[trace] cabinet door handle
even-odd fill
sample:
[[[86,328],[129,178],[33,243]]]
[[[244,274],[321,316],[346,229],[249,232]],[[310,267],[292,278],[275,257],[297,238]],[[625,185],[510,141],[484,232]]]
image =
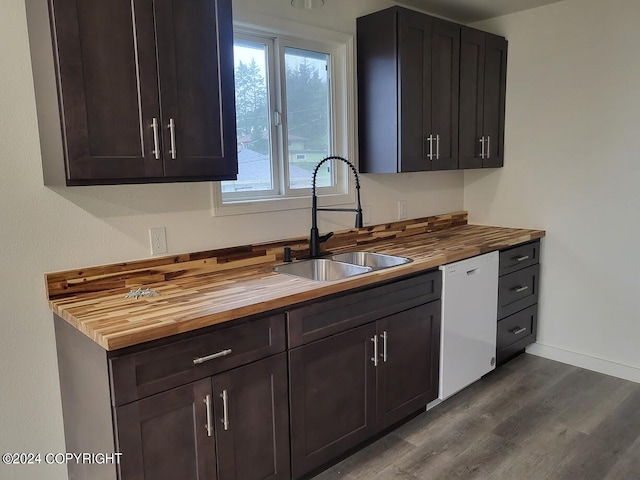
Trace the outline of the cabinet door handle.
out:
[[[219,352],[206,356],[203,357],[199,357],[193,360],[193,364],[196,365],[204,363],[213,359],[214,359],[226,356],[232,353],[232,349],[226,349]]]
[[[429,143],[429,153],[427,156],[427,157],[429,160],[433,160],[434,156],[435,156],[433,152],[433,142],[435,138],[434,138],[432,134],[431,133],[427,139]]]
[[[222,424],[223,422],[224,429],[226,432],[229,428],[228,409],[228,393],[226,389],[224,389],[221,394],[220,397],[222,398],[223,404],[223,417],[221,420]]]
[[[177,154],[176,149],[175,128],[175,122],[173,118],[171,118],[168,127],[170,131],[170,136],[171,148],[170,150],[171,158],[175,160]]]
[[[439,160],[440,158],[440,137],[438,133],[436,136],[436,159]]]
[[[511,332],[515,335],[518,335],[527,331],[527,329],[526,327],[522,327],[522,328],[517,327]]]
[[[428,136],[424,136],[423,147],[423,158],[425,157],[430,160],[434,157],[433,150],[433,143],[434,137],[431,135]],[[424,154],[427,149],[427,143],[428,145],[428,152],[430,153]]]
[[[528,255],[526,255],[522,256],[513,258],[518,262],[521,262],[526,260],[530,258],[529,257]]]
[[[212,406],[211,401],[211,395],[206,395],[204,402],[206,406],[206,423],[205,427],[207,432],[207,436],[211,437],[213,435],[212,414],[211,410]]]
[[[479,141],[481,145],[481,151],[480,155],[481,159],[484,159],[485,157],[485,142],[484,137],[485,136],[481,137]]]
[[[157,118],[154,117],[151,125],[153,132],[154,149],[153,152],[152,152],[156,160],[159,160],[160,158],[159,138],[158,133],[158,123]]]
[[[517,287],[514,287],[513,289],[516,293],[520,293],[527,290],[530,287],[526,286],[521,286]]]
[[[383,362],[387,363],[387,344],[388,336],[387,331],[383,331],[382,335],[383,343],[383,351],[382,356]]]
[[[490,159],[490,136],[487,136],[487,159]]]
[[[374,345],[374,350],[373,357],[370,359],[374,362],[374,367],[378,367],[378,339],[377,335],[374,335],[371,339]]]

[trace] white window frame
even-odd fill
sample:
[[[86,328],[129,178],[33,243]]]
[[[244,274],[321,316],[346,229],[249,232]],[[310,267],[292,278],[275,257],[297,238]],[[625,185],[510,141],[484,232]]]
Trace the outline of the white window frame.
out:
[[[235,13],[234,30],[240,37],[252,41],[263,41],[267,38],[273,39],[273,46],[280,54],[268,56],[268,60],[277,62],[275,66],[283,77],[285,66],[278,60],[283,57],[284,48],[291,47],[328,53],[330,57],[329,76],[331,96],[330,114],[331,118],[332,149],[330,154],[341,155],[355,163],[354,77],[353,70],[353,36],[351,35],[255,14]],[[223,203],[221,182],[212,182],[212,215],[220,216],[310,208],[311,189],[290,189],[288,183],[284,181],[288,176],[278,168],[288,169],[288,145],[283,145],[283,135],[275,135],[274,124],[272,120],[271,134],[274,141],[282,142],[277,147],[281,149],[284,166],[275,161],[273,175],[278,175],[284,187],[284,195],[273,195],[274,192],[244,192],[231,203]],[[324,187],[317,189],[323,205],[346,205],[355,203],[355,191],[350,170],[340,162],[335,162],[333,187]],[[272,89],[270,93],[279,105],[270,105],[271,111],[282,111],[282,124],[279,128],[286,130],[286,116],[280,107],[284,89],[273,88],[273,79],[267,79],[268,88]]]
[[[234,32],[234,37],[254,43],[264,44],[266,51],[266,82],[268,94],[268,100],[267,113],[270,117],[274,111],[281,111],[280,104],[281,100],[279,92],[276,87],[277,81],[275,77],[275,73],[277,68],[277,59],[275,53],[277,49],[275,39],[264,36],[258,36],[242,32]],[[271,168],[272,180],[272,187],[270,190],[248,191],[233,193],[229,196],[236,198],[236,202],[241,201],[250,201],[262,198],[278,198],[280,187],[279,187],[282,177],[281,166],[279,162],[272,160]],[[270,159],[277,157],[279,148],[278,141],[278,128],[273,118],[269,118],[269,124],[270,126],[269,131]],[[221,183],[216,184],[221,188]]]

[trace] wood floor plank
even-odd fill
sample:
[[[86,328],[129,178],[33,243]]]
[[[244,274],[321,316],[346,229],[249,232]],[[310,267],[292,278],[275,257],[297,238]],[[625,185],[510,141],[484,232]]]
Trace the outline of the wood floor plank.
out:
[[[374,477],[381,471],[385,469],[399,459],[416,449],[416,447],[395,435],[386,435],[386,436],[347,458],[343,461],[324,472],[322,479],[329,480],[343,478],[353,480],[357,479],[368,480]]]
[[[381,480],[459,480],[466,479],[501,480],[640,480],[640,384],[630,382],[535,356],[523,354],[429,411],[415,418],[380,440],[317,476],[315,480],[354,479]]]
[[[538,480],[549,480],[567,455],[575,449],[587,435],[564,425],[558,424],[537,431],[518,444],[518,448],[514,449],[507,460],[497,470],[492,473],[491,478],[497,480],[511,480],[515,479]]]
[[[623,453],[619,460],[613,466],[608,473],[605,480],[635,480],[640,479],[640,438],[638,438],[627,451]]]

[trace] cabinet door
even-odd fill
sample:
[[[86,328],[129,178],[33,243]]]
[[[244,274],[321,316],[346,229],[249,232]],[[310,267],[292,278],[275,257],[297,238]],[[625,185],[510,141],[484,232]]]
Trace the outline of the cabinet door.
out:
[[[506,39],[486,33],[486,42],[484,88],[484,112],[483,116],[484,134],[487,139],[487,156],[483,163],[483,167],[502,167],[504,162],[504,151],[505,106],[506,86],[507,44]]]
[[[357,67],[359,170],[363,173],[397,173],[400,166],[398,162],[399,146],[398,112],[399,106],[397,63],[397,44],[398,38],[396,9],[387,9],[357,19]]]
[[[155,6],[160,90],[162,107],[162,140],[165,175],[169,177],[205,177],[214,179],[234,179],[237,172],[233,62],[233,40],[231,10],[231,0],[155,0]]]
[[[432,55],[431,126],[431,132],[437,139],[433,142],[435,155],[431,160],[431,170],[458,169],[458,133],[460,38],[460,26],[452,23],[434,19],[433,24],[432,47]]]
[[[218,479],[223,480],[273,480],[290,478],[289,465],[289,428],[286,353],[278,355],[214,376],[213,381],[216,442],[218,458]]]
[[[380,428],[386,428],[426,405],[430,401],[436,399],[438,392],[438,385],[440,330],[440,312],[441,304],[439,300],[385,318],[377,322],[378,335],[380,339],[378,379],[377,413]]]
[[[159,121],[160,116],[154,37],[153,0],[51,0],[51,11],[64,147],[67,185],[80,185],[100,183],[119,183],[145,177],[162,177],[162,161],[155,159],[152,126],[153,118]]]
[[[461,27],[460,67],[459,144],[459,165],[460,169],[482,168],[483,164],[481,140],[483,136],[484,94],[485,48],[486,38],[485,33],[471,28]]]
[[[398,67],[400,80],[399,103],[399,122],[398,129],[400,137],[399,147],[398,172],[405,172],[431,170],[431,163],[428,157],[431,150],[435,154],[435,144],[427,139],[432,133],[431,114],[432,64],[431,60],[432,42],[432,18],[410,10],[398,9]]]
[[[115,409],[117,445],[122,455],[120,466],[120,480],[146,480],[169,479],[191,480],[216,479],[214,435],[207,432],[207,410],[205,399],[212,394],[210,379],[205,379],[134,402]]]
[[[375,324],[368,324],[289,351],[292,476],[297,478],[343,453],[372,436],[376,432],[375,417],[375,369],[372,359],[374,349],[372,339],[375,335]]]

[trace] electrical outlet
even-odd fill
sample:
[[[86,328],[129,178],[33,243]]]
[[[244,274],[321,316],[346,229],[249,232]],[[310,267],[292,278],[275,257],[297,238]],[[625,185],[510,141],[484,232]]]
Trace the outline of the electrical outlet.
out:
[[[408,214],[407,213],[408,206],[407,205],[407,201],[405,200],[401,200],[399,201],[398,202],[398,220],[402,220],[407,219]]]
[[[371,206],[369,205],[365,205],[362,207],[363,217],[363,224],[370,224],[371,222]]]
[[[149,229],[150,242],[151,250],[151,255],[156,255],[164,253],[167,253],[166,231],[165,227],[158,227]]]

